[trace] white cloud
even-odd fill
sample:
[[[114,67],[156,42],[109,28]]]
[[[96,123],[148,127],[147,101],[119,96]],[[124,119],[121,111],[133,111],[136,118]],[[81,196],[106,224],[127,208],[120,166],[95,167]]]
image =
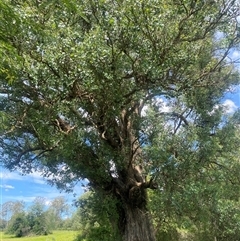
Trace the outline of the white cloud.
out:
[[[46,184],[46,180],[43,178],[42,173],[38,172],[34,172],[27,175],[33,182],[40,184]]]
[[[222,107],[225,114],[232,114],[236,111],[238,107],[237,106],[232,100],[228,99],[226,99],[222,104],[214,106],[213,110],[209,113],[212,114],[221,107]]]
[[[230,59],[233,63],[234,62],[238,63],[240,58],[240,51],[239,50],[235,50],[231,53],[230,58]]]
[[[159,111],[164,113],[171,112],[172,108],[173,107],[170,107],[169,103],[165,100],[161,98],[156,98],[156,106],[160,107],[159,108]]]
[[[14,189],[14,186],[5,184],[1,184],[3,185],[0,185],[0,188],[2,188],[6,190],[10,189]]]
[[[220,31],[217,31],[215,34],[215,38],[218,40],[222,40],[220,39],[224,38],[224,33]]]
[[[5,169],[3,170],[2,170],[0,174],[0,178],[4,180],[16,180],[23,181],[30,180],[32,182],[40,184],[46,184],[46,182],[42,176],[43,175],[39,172],[35,172],[25,175],[21,175],[21,173],[17,172],[11,172]]]
[[[172,107],[169,105],[168,101],[163,99],[164,98],[156,97],[154,101],[154,105],[157,106],[160,113],[167,113],[172,111]],[[142,109],[141,114],[141,116],[146,116],[147,112],[149,108],[149,105],[145,105]]]
[[[146,105],[142,108],[141,115],[142,116],[146,116],[147,110],[150,108],[148,107],[150,106]]]
[[[236,50],[232,53],[232,57],[235,59],[240,57],[240,52]]]
[[[52,202],[51,200],[47,199],[46,201],[45,199],[45,204],[46,206],[50,206]]]
[[[1,179],[6,180],[23,180],[24,178],[24,177],[15,172],[10,172],[6,170],[5,170],[3,171],[2,171],[0,175]]]
[[[235,112],[237,108],[236,104],[232,101],[232,100],[228,99],[224,101],[222,105],[224,107],[225,113],[230,114]]]

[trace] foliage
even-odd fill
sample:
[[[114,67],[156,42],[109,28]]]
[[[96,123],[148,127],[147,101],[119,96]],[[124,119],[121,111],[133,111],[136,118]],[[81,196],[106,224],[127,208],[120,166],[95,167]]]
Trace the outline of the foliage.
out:
[[[1,212],[1,217],[7,222],[9,221],[10,217],[15,215],[19,213],[22,213],[24,210],[25,205],[23,201],[19,201],[11,202],[13,201],[9,201],[1,204],[1,209],[0,214]]]
[[[10,234],[14,234],[17,237],[27,236],[31,234],[40,235],[47,235],[49,232],[47,225],[46,227],[45,217],[43,213],[42,213],[38,215],[37,214],[33,212],[27,213],[27,215],[24,211],[23,213],[19,213],[12,216],[7,226],[6,233]]]
[[[66,199],[62,196],[58,197],[57,197],[51,202],[49,207],[45,214],[46,215],[46,219],[47,225],[48,226],[50,230],[57,230],[63,228],[64,223],[63,216],[68,213],[69,207],[70,206],[66,203]]]
[[[131,0],[121,1],[77,1],[73,0],[49,1],[30,1],[6,0],[1,2],[0,47],[1,54],[0,79],[0,117],[4,120],[1,126],[0,148],[4,166],[12,170],[17,169],[26,174],[38,169],[52,183],[69,192],[75,184],[86,178],[101,202],[105,196],[106,201],[117,212],[118,222],[112,223],[109,215],[97,215],[101,233],[109,230],[109,225],[115,226],[114,230],[118,230],[124,240],[130,240],[134,236],[145,241],[155,241],[147,208],[147,189],[158,190],[151,207],[154,215],[159,204],[163,216],[170,220],[174,227],[179,225],[177,217],[186,213],[191,225],[197,225],[193,217],[202,221],[205,213],[211,218],[208,208],[200,210],[200,203],[192,201],[191,197],[196,196],[206,205],[219,198],[224,204],[228,204],[227,190],[237,190],[239,165],[239,146],[237,114],[231,118],[221,102],[228,90],[239,84],[239,74],[231,54],[239,45],[239,30],[237,20],[239,13],[239,2],[234,0],[200,1],[171,0],[165,1],[135,1]],[[213,202],[214,208],[220,208],[217,213],[221,213],[223,220],[228,220],[223,208],[218,202]],[[208,186],[213,180],[225,185],[222,190],[216,185]],[[155,220],[158,226],[164,224],[164,219],[156,215]],[[103,210],[108,212],[107,205],[103,204]],[[231,232],[222,230],[224,235]],[[96,207],[91,203],[94,212]]]
[[[0,219],[0,229],[3,230],[5,229],[7,225],[7,221],[3,219]]]
[[[49,232],[49,227],[47,227],[46,218],[46,214],[44,209],[45,207],[45,199],[40,197],[39,197],[35,199],[33,204],[30,208],[27,214],[27,222],[30,228],[30,231],[38,235],[47,235]]]
[[[96,241],[100,239],[108,241],[119,240],[117,233],[116,227],[116,223],[118,219],[118,214],[116,208],[116,204],[112,198],[105,196],[104,197],[94,192],[88,192],[82,195],[77,203],[78,207],[75,217],[78,217],[79,219],[81,233],[76,240],[80,240],[84,239],[89,240]],[[102,200],[100,205],[96,200]]]
[[[177,240],[176,237],[168,237],[173,235],[173,230],[179,234],[178,230],[187,230],[192,239],[197,240],[210,240],[215,238],[218,240],[235,240],[239,235],[239,197],[240,193],[239,184],[239,176],[237,173],[239,170],[239,151],[238,147],[240,140],[239,132],[233,128],[239,126],[239,111],[227,120],[224,127],[220,126],[217,134],[207,138],[208,145],[210,145],[210,149],[205,154],[206,148],[206,137],[203,132],[199,133],[197,129],[189,129],[180,133],[175,137],[171,146],[177,148],[171,151],[176,155],[172,156],[169,154],[168,161],[162,166],[163,170],[156,178],[160,180],[161,185],[159,190],[159,194],[150,194],[150,205],[160,237],[163,239],[162,235],[168,236],[167,240]],[[152,152],[156,157],[156,161],[163,161],[157,159],[160,155],[161,150],[162,140],[157,137],[153,139],[159,149],[148,147],[148,152]],[[203,139],[203,143],[196,143],[196,135],[200,135]],[[192,140],[194,143],[194,148],[186,148],[185,144],[190,146]],[[198,138],[199,142],[202,139]],[[201,160],[201,165],[198,164]],[[204,148],[201,152],[202,146]]]
[[[19,213],[15,215],[11,218],[9,225],[8,225],[6,233],[10,234],[14,234],[16,237],[20,237],[25,236],[28,234],[29,234],[29,229],[30,229],[28,225],[27,219],[25,213]]]
[[[7,209],[6,208],[11,206],[12,211],[13,209],[12,215],[8,215],[2,216],[5,223],[5,227],[6,233],[13,234],[18,237],[22,236],[33,235],[46,235],[50,233],[55,228],[62,228],[64,223],[64,218],[62,214],[68,210],[68,205],[66,202],[65,198],[61,197],[56,197],[48,208],[46,208],[46,199],[41,197],[37,197],[34,201],[32,205],[26,210],[22,209],[19,212],[19,205],[23,203],[18,201],[14,202],[7,202],[3,204],[3,215]]]

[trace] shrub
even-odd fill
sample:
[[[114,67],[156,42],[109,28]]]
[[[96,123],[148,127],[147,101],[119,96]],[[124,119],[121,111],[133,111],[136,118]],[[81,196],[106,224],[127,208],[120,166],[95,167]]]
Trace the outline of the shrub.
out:
[[[14,234],[16,237],[20,237],[25,236],[29,233],[30,229],[30,228],[27,221],[26,217],[24,213],[18,213],[12,217],[10,221],[6,232],[10,234]]]

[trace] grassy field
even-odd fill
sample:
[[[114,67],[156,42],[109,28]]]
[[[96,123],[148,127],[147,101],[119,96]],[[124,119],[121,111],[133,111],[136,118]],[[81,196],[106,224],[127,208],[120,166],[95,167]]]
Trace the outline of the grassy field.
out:
[[[53,233],[49,235],[45,236],[36,236],[28,237],[16,238],[12,235],[6,235],[2,232],[0,232],[0,241],[67,241],[73,241],[76,236],[78,232],[76,231],[53,231]]]

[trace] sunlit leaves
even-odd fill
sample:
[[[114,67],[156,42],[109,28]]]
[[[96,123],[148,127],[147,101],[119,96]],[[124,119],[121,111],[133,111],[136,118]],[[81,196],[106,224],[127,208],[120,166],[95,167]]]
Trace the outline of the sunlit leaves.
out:
[[[4,164],[10,169],[19,169],[26,173],[36,169],[42,171],[44,176],[59,187],[68,191],[81,179],[87,178],[93,188],[97,188],[101,195],[109,193],[125,202],[130,183],[134,175],[130,172],[137,165],[141,165],[147,178],[152,178],[159,183],[158,195],[154,196],[152,209],[156,218],[163,221],[157,214],[157,202],[161,205],[160,215],[169,220],[173,217],[172,227],[176,227],[184,219],[190,226],[197,223],[195,219],[201,222],[211,219],[212,208],[218,208],[225,215],[224,207],[219,206],[222,199],[227,206],[227,193],[234,199],[234,192],[239,179],[236,174],[239,169],[238,156],[239,138],[235,128],[239,126],[237,114],[231,118],[220,103],[222,97],[232,86],[239,83],[239,75],[231,58],[231,50],[239,46],[239,40],[236,36],[237,3],[233,1],[191,1],[183,0],[157,1],[110,0],[92,1],[61,0],[25,1],[12,0],[0,3],[0,56],[1,62],[0,71],[1,115],[2,119],[0,144]],[[106,207],[113,204],[105,199],[103,211],[109,211]],[[107,217],[101,214],[104,223]],[[186,215],[178,222],[181,215]]]

